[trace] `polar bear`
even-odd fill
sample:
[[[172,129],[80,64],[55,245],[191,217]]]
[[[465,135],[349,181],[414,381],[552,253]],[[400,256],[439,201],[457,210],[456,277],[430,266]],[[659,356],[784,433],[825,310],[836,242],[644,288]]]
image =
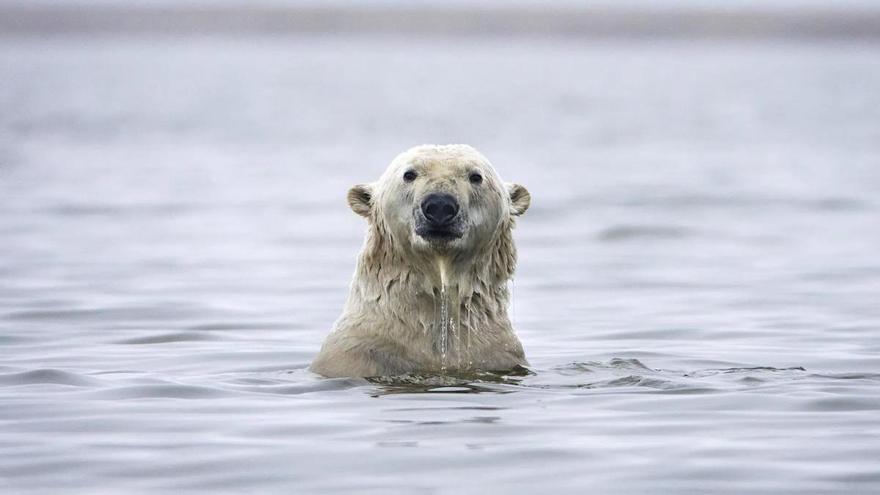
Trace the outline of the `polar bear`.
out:
[[[530,193],[521,185],[503,183],[487,158],[468,145],[420,145],[398,155],[377,182],[353,186],[347,196],[349,207],[367,220],[368,229],[345,307],[311,366],[311,370],[326,377],[366,377],[476,370],[507,370],[527,363],[521,344],[511,326],[507,311],[509,296],[507,284],[514,272],[517,255],[511,232],[517,219],[530,205]]]

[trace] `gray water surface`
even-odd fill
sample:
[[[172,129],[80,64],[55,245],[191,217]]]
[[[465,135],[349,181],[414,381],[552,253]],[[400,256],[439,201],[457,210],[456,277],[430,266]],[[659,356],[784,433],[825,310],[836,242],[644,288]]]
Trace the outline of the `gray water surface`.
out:
[[[5,493],[797,493],[878,493],[880,479],[880,46],[871,43],[626,41],[497,39],[410,41],[386,38],[75,38],[0,40],[0,488]],[[343,201],[349,185],[375,179],[398,151],[423,142],[466,142],[484,151],[505,179],[527,185],[534,201],[515,232],[521,253],[511,314],[532,366],[509,375],[325,380],[305,369],[342,308],[365,226]]]

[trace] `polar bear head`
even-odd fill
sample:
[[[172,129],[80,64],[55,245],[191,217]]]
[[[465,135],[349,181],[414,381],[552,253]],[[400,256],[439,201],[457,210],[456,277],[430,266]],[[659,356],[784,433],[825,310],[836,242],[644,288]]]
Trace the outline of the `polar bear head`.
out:
[[[379,180],[373,183],[356,185],[348,192],[348,203],[353,211],[366,218],[397,251],[427,254],[454,255],[477,252],[498,238],[498,233],[513,226],[513,217],[521,215],[529,208],[530,194],[522,185],[504,183],[487,159],[475,149],[466,145],[422,145],[407,150],[396,157]]]

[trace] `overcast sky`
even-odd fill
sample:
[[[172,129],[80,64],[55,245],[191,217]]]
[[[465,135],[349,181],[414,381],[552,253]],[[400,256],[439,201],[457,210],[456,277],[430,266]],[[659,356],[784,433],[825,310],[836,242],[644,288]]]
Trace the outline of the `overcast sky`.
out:
[[[385,6],[392,5],[410,6],[417,5],[438,5],[446,6],[458,4],[471,6],[480,5],[488,7],[508,7],[512,5],[533,6],[547,5],[574,7],[630,8],[639,7],[656,9],[673,8],[694,8],[718,10],[744,9],[755,10],[769,10],[802,8],[880,10],[880,1],[874,0],[735,0],[594,0],[557,0],[551,1],[529,0],[375,0],[368,2],[353,0],[141,0],[134,2],[127,0],[0,0],[0,5],[110,5],[121,6],[172,5],[176,6],[189,5],[209,6],[214,5],[292,5],[356,5],[361,8],[371,5]]]

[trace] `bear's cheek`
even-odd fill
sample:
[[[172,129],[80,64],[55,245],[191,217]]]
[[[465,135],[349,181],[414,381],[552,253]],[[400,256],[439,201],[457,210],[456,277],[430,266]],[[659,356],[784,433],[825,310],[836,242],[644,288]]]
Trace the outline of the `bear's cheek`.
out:
[[[499,208],[494,208],[490,205],[482,204],[477,204],[470,207],[468,211],[468,217],[467,221],[469,233],[472,242],[480,243],[482,239],[487,239],[491,238],[500,225],[500,219]]]
[[[383,191],[379,199],[380,207],[384,217],[390,220],[397,221],[411,216],[413,207],[411,198],[406,193],[395,188],[389,190]]]
[[[395,233],[395,237],[400,238],[406,238],[414,229],[414,206],[408,202],[402,201],[396,199],[389,202],[384,205],[384,217],[389,228]]]

